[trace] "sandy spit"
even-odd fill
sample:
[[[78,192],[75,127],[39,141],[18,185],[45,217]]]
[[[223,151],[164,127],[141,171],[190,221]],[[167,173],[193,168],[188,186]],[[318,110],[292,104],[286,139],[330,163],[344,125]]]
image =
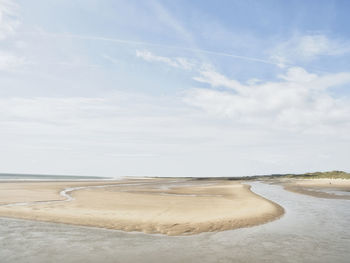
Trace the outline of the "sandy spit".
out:
[[[199,181],[184,179],[158,179],[148,180],[138,179],[136,180],[85,182],[12,182],[0,183],[0,216],[79,225],[99,227],[118,230],[170,235],[190,235],[203,232],[220,231],[257,225],[279,218],[284,212],[282,207],[250,191],[250,186],[239,183],[241,182],[203,180]],[[74,199],[67,201],[66,197],[60,194],[66,188],[81,187],[76,190],[67,193]]]
[[[350,184],[350,180],[346,179],[291,179],[282,182],[282,184],[286,190],[297,193],[311,196],[320,198],[335,199],[341,199],[350,200]],[[341,194],[343,193],[348,192],[349,194]],[[338,193],[337,191],[342,191]]]

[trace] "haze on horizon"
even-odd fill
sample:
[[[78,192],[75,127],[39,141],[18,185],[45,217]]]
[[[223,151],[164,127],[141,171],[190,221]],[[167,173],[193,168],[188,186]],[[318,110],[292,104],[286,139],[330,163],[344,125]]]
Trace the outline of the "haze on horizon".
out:
[[[76,0],[23,1],[0,0],[0,172],[110,176],[238,176],[277,173],[298,173],[321,170],[350,170],[350,34],[349,19],[350,3],[346,1],[211,1],[170,1]]]

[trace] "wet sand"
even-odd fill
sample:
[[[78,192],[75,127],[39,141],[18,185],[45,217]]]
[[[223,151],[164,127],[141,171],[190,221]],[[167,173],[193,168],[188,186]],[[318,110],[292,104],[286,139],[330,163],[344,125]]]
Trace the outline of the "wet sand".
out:
[[[283,182],[282,183],[285,189],[292,192],[308,195],[321,198],[336,199],[341,199],[350,200],[350,180],[346,179],[291,179]]]
[[[180,262],[205,263],[217,262],[226,263],[261,263],[281,262],[292,263],[327,263],[331,262],[348,263],[350,256],[350,234],[349,221],[350,215],[349,200],[341,200],[317,198],[285,191],[282,186],[253,182],[249,182],[252,186],[252,191],[283,206],[287,212],[278,220],[258,226],[218,232],[209,232],[196,235],[184,236],[151,235],[138,232],[130,232],[110,230],[101,228],[87,227],[19,219],[0,218],[0,262],[33,263],[61,262],[68,263],[93,263],[97,262],[110,263],[122,262],[135,263],[155,263],[159,262],[176,263]]]
[[[280,217],[284,211],[282,207],[250,191],[250,186],[238,182],[224,181],[200,181],[184,179],[139,179],[135,180],[82,182],[0,182],[0,216],[62,223],[98,227],[128,231],[137,231],[147,233],[156,233],[170,235],[189,235],[204,232],[220,231],[256,225],[271,221]]]

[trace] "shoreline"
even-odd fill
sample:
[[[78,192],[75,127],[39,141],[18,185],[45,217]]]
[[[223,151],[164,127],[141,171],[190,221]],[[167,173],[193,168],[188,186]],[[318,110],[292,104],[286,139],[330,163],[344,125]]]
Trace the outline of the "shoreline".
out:
[[[276,182],[282,185],[285,190],[296,193],[310,196],[319,198],[334,199],[350,200],[350,179],[333,179],[322,178],[318,179],[289,179],[285,181],[281,182]]]
[[[49,189],[45,196],[41,195],[41,200],[37,200],[36,194],[28,197],[38,202],[46,203],[33,203],[21,206],[5,206],[1,196],[0,216],[14,218],[88,226],[125,231],[135,231],[154,234],[177,235],[191,235],[206,232],[214,232],[258,225],[278,219],[284,214],[284,209],[277,204],[251,191],[251,187],[237,182],[217,181],[204,181],[198,182],[184,179],[172,180],[162,179],[146,180],[139,179],[106,183],[106,181],[93,183],[87,182],[82,186],[80,182],[60,183],[35,182],[31,183],[7,183],[16,188],[17,198],[12,194],[12,198],[18,199],[19,189],[25,187],[24,192],[28,194],[28,188],[35,191]],[[53,202],[42,199],[46,198],[73,187],[72,183],[76,187],[83,187],[69,192],[73,199],[68,201],[63,199]],[[7,201],[12,199],[8,194]],[[65,183],[66,187],[61,189]]]

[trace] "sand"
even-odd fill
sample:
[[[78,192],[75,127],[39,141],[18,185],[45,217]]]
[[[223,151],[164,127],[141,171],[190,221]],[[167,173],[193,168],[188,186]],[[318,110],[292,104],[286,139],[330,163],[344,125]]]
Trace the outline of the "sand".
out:
[[[0,216],[97,227],[127,231],[138,231],[146,233],[173,235],[188,235],[212,231],[219,231],[251,226],[267,222],[279,218],[284,212],[282,207],[250,191],[250,187],[239,182],[175,179],[155,179],[147,180],[140,179],[136,180],[83,182],[0,182]],[[71,192],[67,192],[68,196],[64,197],[59,193],[64,189],[72,187],[84,187]],[[73,200],[66,201],[69,196],[73,196]]]
[[[282,183],[285,189],[292,192],[303,194],[307,195],[321,198],[336,199],[341,199],[350,200],[350,179],[290,179]]]

